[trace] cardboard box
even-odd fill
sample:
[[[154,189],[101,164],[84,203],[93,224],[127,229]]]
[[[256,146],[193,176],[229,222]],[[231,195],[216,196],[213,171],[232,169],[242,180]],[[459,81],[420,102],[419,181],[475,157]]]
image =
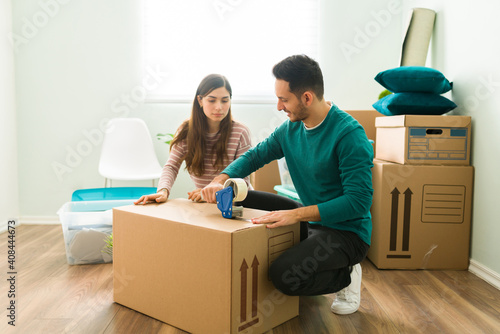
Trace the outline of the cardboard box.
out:
[[[376,158],[401,164],[424,165],[470,165],[471,116],[434,116],[412,115],[396,116],[377,118],[375,123],[376,127]]]
[[[377,117],[385,117],[384,115],[375,110],[346,110],[347,114],[348,113],[360,123],[364,129],[367,136],[369,140],[376,142],[376,134],[375,121]],[[376,153],[376,148],[374,143],[373,147],[374,149],[374,156]]]
[[[371,211],[373,223],[372,244],[367,256],[379,269],[467,269],[469,262],[472,193],[473,189],[473,166],[424,166],[402,165],[375,159],[373,170],[373,183],[374,193]]]
[[[223,218],[215,204],[197,203],[182,199],[174,199],[162,204],[123,207],[114,210],[114,255],[114,298],[116,302],[188,332],[195,333],[263,333],[298,315],[298,297],[287,296],[277,291],[268,277],[269,264],[283,251],[299,242],[299,225],[270,229],[262,225],[255,225],[248,221]],[[244,208],[243,219],[260,216],[266,212]]]
[[[348,113],[360,123],[364,129],[366,134],[368,138],[375,141],[376,139],[376,134],[375,121],[377,117],[385,117],[384,115],[375,110],[346,110],[347,114]]]
[[[253,186],[255,190],[268,192],[277,194],[274,190],[274,186],[280,184],[280,175],[278,167],[278,161],[273,161],[261,168],[251,175],[253,175],[253,180],[251,180]]]

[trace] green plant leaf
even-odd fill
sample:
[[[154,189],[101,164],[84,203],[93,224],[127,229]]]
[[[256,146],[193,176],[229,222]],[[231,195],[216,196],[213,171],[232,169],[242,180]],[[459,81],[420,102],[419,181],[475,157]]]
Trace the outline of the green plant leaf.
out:
[[[157,135],[157,139],[159,140],[163,140],[167,139],[167,140],[163,142],[169,145],[170,145],[171,141],[173,140],[174,134],[168,133],[163,134],[159,133]]]
[[[113,254],[113,234],[109,234],[104,240],[106,244],[103,250],[101,251],[104,253],[106,253],[112,256]]]
[[[392,92],[390,92],[390,91],[386,89],[387,90],[382,91],[379,95],[378,99],[380,100],[380,99],[384,98],[384,97],[392,94]]]

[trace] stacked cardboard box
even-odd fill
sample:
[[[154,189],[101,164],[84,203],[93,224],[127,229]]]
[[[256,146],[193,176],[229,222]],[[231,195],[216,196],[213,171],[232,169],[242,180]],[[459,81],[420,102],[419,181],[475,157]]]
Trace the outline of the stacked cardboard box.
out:
[[[467,269],[469,261],[471,214],[473,183],[473,168],[470,164],[470,147],[471,119],[467,116],[436,116],[402,115],[376,119],[376,158],[374,162],[373,175],[374,198],[371,211],[373,222],[372,245],[367,257],[380,269]]]

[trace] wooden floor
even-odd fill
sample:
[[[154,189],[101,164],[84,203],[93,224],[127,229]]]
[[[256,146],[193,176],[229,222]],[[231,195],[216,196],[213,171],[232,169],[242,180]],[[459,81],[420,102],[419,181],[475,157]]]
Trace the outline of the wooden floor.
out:
[[[320,333],[500,333],[500,291],[496,289],[467,271],[412,271],[378,270],[367,259],[362,263],[363,271],[361,307],[357,313],[345,316],[334,315],[329,309],[333,295],[300,298],[300,316],[293,319],[272,330],[267,334]],[[20,226],[16,228],[16,328],[8,326],[6,314],[8,286],[3,278],[0,287],[1,302],[0,333],[180,333],[184,332],[113,302],[112,295],[112,264],[70,266],[66,262],[61,226]],[[7,234],[0,235],[1,272],[3,277],[9,271],[7,265]]]

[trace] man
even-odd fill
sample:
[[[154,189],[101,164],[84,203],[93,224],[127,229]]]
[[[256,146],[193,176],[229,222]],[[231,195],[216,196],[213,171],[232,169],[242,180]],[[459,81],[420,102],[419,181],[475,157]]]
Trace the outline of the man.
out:
[[[369,212],[373,194],[371,174],[373,150],[361,125],[349,115],[323,99],[324,88],[322,72],[317,62],[303,54],[286,58],[274,66],[273,73],[276,79],[275,90],[278,100],[277,108],[285,112],[290,119],[281,125],[265,140],[233,162],[201,192],[205,200],[215,203],[215,192],[221,189],[225,179],[246,176],[273,160],[285,157],[295,188],[304,206],[289,210],[273,211],[252,221],[257,224],[265,224],[270,228],[305,222],[308,232],[301,243],[284,252],[271,266],[270,275],[275,287],[287,295],[317,295],[338,292],[330,310],[338,314],[350,314],[357,311],[360,303],[361,269],[360,263],[368,252],[371,236],[371,217]]]

